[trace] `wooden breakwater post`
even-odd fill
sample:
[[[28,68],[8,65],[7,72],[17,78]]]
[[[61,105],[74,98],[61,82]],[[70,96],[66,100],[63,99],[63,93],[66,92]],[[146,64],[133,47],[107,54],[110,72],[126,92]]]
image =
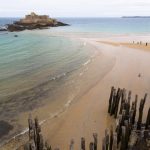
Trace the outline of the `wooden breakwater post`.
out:
[[[132,93],[130,90],[127,95],[127,90],[118,88],[117,93],[115,88],[113,86],[111,89],[109,100],[108,109],[108,113],[115,118],[116,118],[116,124],[113,132],[113,127],[110,128],[110,133],[105,131],[105,137],[103,138],[102,145],[102,149],[105,150],[109,149],[110,150],[150,150],[150,107],[147,114],[146,122],[144,123],[142,122],[144,107],[146,101],[147,95],[147,93],[145,94],[143,99],[141,99],[139,107],[139,109],[137,109],[137,107],[138,95],[135,95],[135,100],[131,102],[131,97]],[[139,110],[138,114],[139,114],[137,121],[136,118],[137,110]]]
[[[148,94],[145,94],[143,99],[141,99],[139,107],[137,106],[138,96],[139,95],[135,95],[135,97],[133,101],[131,99],[132,93],[130,90],[128,93],[126,89],[120,89],[122,88],[115,89],[113,86],[110,93],[108,109],[108,113],[116,119],[116,125],[115,127],[111,126],[110,130],[108,129],[105,130],[105,135],[102,142],[102,150],[140,150],[144,149],[145,150],[149,150],[150,148],[150,107],[147,114],[146,121],[145,123],[142,122],[144,107],[146,101],[147,95]],[[33,121],[31,116],[30,114],[28,121],[29,129],[29,141],[26,145],[25,150],[52,150],[52,147],[46,143],[44,140],[41,131],[41,127],[39,123],[37,116]],[[98,142],[97,133],[93,133],[93,140],[89,144],[87,148],[86,144],[85,139],[83,136],[81,139],[80,149],[83,150],[89,149],[90,150],[96,150],[100,149],[97,146]],[[69,150],[74,150],[74,140],[72,140],[71,139],[69,147],[68,145]],[[139,114],[137,121],[136,119],[136,115]],[[58,150],[60,149],[56,148],[54,150]],[[138,109],[140,113],[137,113]]]
[[[149,129],[150,127],[150,108],[149,108],[146,121],[146,129]]]
[[[109,100],[108,113],[112,112],[111,111],[112,102],[114,90],[114,87],[111,87],[111,91]]]
[[[97,133],[93,133],[94,144],[93,142],[94,146],[94,150],[97,150],[97,145],[98,141],[97,137],[98,137]]]
[[[36,117],[33,122],[32,118],[30,114],[28,119],[29,135],[29,140],[24,146],[24,150],[52,150],[50,144],[49,146],[47,142],[44,143],[43,137],[41,131],[41,126],[39,124],[38,118]]]
[[[70,143],[69,150],[74,150],[74,140],[72,139]]]
[[[81,139],[81,150],[85,150],[85,138],[83,136]]]
[[[41,132],[41,127],[39,123],[39,121],[37,117],[33,120],[31,115],[30,114],[28,120],[29,136],[29,140],[24,146],[24,150],[59,150],[59,148],[56,148],[52,149],[52,148],[46,141],[45,143]],[[93,140],[94,141],[90,142],[89,146],[89,150],[98,150],[97,146],[98,142],[98,137],[97,133],[93,133]],[[81,141],[80,150],[86,150],[86,144],[84,136],[83,138],[82,136]],[[68,150],[74,150],[74,143],[75,143],[73,139],[70,142],[70,144],[68,148],[70,149]]]

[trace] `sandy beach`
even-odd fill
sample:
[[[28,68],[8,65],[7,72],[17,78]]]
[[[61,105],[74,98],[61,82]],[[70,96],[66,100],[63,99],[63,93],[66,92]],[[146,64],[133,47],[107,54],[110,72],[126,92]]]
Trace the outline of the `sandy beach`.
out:
[[[141,43],[140,45],[140,42],[136,43],[131,42],[133,43],[128,43],[114,42],[102,41],[98,41],[101,43],[108,44],[109,46],[109,44],[113,46],[122,46],[136,49],[146,50],[150,50],[150,45],[148,42],[146,46],[146,43]]]
[[[136,35],[132,36],[127,35],[125,36],[117,36],[106,38],[85,38],[81,37],[81,40],[92,45],[96,50],[97,55],[94,60],[88,65],[89,70],[85,73],[89,74],[88,80],[93,76],[95,72],[100,71],[99,79],[97,83],[93,83],[91,87],[75,99],[75,100],[68,104],[69,105],[60,115],[56,114],[54,118],[48,120],[42,124],[42,132],[44,137],[53,148],[57,147],[63,150],[69,149],[69,144],[71,139],[74,139],[75,143],[75,149],[80,149],[80,138],[85,136],[86,143],[90,143],[92,140],[92,134],[96,132],[98,135],[98,149],[100,150],[101,148],[102,137],[104,136],[104,130],[109,127],[114,121],[114,119],[110,118],[107,114],[108,101],[111,87],[112,86],[123,88],[125,88],[132,91],[132,99],[134,99],[136,93],[139,95],[139,102],[146,92],[148,96],[144,110],[144,114],[145,114],[146,114],[150,105],[149,97],[150,93],[150,73],[149,69],[150,59],[150,48],[148,45],[145,49],[145,45],[135,45],[129,44],[134,40],[139,40],[143,39],[147,42],[150,36],[140,36]],[[20,139],[16,141],[10,142],[0,149],[4,150],[15,149],[14,145],[19,147],[23,141],[21,136]],[[42,120],[43,110],[48,111],[52,107],[48,105],[33,111],[33,117],[38,115],[40,120]],[[23,117],[25,118],[20,121],[24,120],[23,124],[27,125],[28,112],[19,118]],[[81,76],[80,80],[87,80]],[[141,75],[140,79],[138,76],[139,72]],[[146,115],[142,118],[145,119]]]

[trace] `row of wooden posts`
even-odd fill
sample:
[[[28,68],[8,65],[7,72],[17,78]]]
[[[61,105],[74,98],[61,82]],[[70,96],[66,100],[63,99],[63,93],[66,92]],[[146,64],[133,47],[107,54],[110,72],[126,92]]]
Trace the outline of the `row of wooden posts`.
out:
[[[38,118],[36,117],[33,122],[32,118],[30,114],[28,121],[29,131],[29,141],[26,145],[25,143],[24,150],[51,150],[51,146],[49,146],[47,142],[44,143],[43,137],[41,133],[41,126],[39,124]]]
[[[137,114],[138,100],[138,95],[135,96],[135,100],[131,103],[131,96],[132,92],[130,91],[128,92],[124,89],[117,88],[119,89],[117,90],[113,87],[112,86],[109,100],[108,111],[109,115],[114,117],[116,120],[116,126],[111,126],[110,129],[111,130],[107,129],[105,131],[105,136],[102,141],[102,150],[150,150],[150,108],[149,108],[146,121],[145,123],[142,123],[143,112],[145,103],[146,102],[147,94],[145,94],[144,98],[140,100],[139,111]],[[51,150],[53,149],[52,148],[47,142],[44,142],[43,137],[41,133],[41,128],[37,117],[33,120],[30,114],[28,121],[29,129],[29,142],[24,146],[24,150]],[[93,141],[89,143],[89,150],[98,150],[97,145],[98,141],[98,137],[97,133],[93,133]],[[80,150],[86,150],[86,144],[84,136],[83,138],[82,136],[81,141]],[[74,150],[74,140],[71,140],[69,145],[68,148],[70,150]],[[136,115],[139,114],[138,118],[136,122]],[[59,148],[55,148],[54,150],[59,150]],[[141,144],[142,142],[142,146],[137,144]],[[149,142],[149,146],[148,148],[148,144]],[[137,146],[137,148],[134,147]]]
[[[29,130],[29,143],[28,141],[26,145],[25,143],[24,150],[52,150],[52,147],[46,142],[44,142],[43,137],[41,133],[41,128],[39,124],[38,118],[36,117],[33,122],[31,115],[30,115],[28,120]],[[97,133],[93,133],[93,142],[90,142],[89,146],[89,150],[97,150],[97,141],[98,143],[97,137]],[[80,148],[81,150],[85,150],[86,148],[85,139],[83,136],[81,139],[81,144]],[[74,140],[71,140],[70,145],[68,147],[69,150],[74,150]],[[59,150],[59,148],[55,148],[54,150]]]
[[[126,89],[120,89],[119,87],[117,91],[113,86],[111,89],[108,108],[108,113],[116,119],[116,124],[113,131],[113,126],[111,126],[110,130],[106,129],[105,133],[105,137],[103,138],[102,145],[103,145],[102,149],[105,150],[150,150],[150,107],[147,114],[146,122],[144,123],[142,122],[144,106],[146,101],[147,95],[146,93],[144,97],[144,98],[141,99],[139,107],[138,118],[136,122],[137,108],[138,95],[135,96],[135,100],[131,103],[131,96],[132,92],[130,91],[129,90],[128,95]]]

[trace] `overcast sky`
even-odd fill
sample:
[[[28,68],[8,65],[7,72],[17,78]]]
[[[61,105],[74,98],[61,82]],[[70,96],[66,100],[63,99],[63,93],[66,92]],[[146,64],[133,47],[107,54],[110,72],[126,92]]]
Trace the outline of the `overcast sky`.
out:
[[[0,17],[19,17],[24,16],[24,15],[33,11],[40,14],[47,14],[52,17],[109,17],[130,16],[138,15],[143,16],[150,16],[150,0],[0,0]]]

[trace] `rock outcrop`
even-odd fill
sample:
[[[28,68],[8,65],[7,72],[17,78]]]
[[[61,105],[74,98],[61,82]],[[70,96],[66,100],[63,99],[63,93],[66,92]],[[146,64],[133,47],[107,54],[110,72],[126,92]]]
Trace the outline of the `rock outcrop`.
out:
[[[29,15],[26,15],[25,18],[21,19],[20,20],[15,22],[12,24],[8,24],[7,29],[7,30],[11,32],[16,31],[30,30],[37,29],[44,29],[50,27],[66,26],[67,26],[69,25],[62,22],[60,22],[55,19],[49,18],[49,16],[45,15],[38,15],[33,12]]]

